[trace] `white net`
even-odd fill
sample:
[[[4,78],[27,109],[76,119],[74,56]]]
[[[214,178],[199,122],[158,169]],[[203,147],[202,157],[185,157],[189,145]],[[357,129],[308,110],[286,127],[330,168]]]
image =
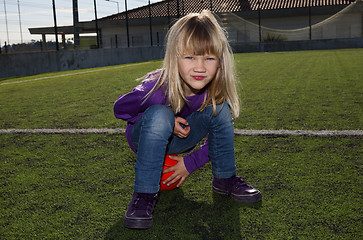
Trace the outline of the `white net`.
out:
[[[333,15],[314,9],[305,8],[303,12],[296,16],[281,17],[278,12],[273,13],[268,16],[262,16],[258,19],[257,13],[251,20],[247,20],[240,16],[234,13],[224,13],[219,15],[229,34],[229,40],[232,42],[252,42],[285,41],[289,41],[326,39],[349,38],[358,38],[363,37],[362,30],[363,1],[356,1]]]

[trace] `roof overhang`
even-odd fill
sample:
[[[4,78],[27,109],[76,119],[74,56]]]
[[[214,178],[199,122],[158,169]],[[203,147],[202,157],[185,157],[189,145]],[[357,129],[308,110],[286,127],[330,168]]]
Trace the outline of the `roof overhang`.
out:
[[[91,33],[96,33],[95,21],[90,21],[88,22],[80,22],[79,25],[79,32],[80,34]],[[28,29],[31,34],[55,34],[55,27],[42,27],[38,28],[30,28]],[[58,34],[74,34],[74,26],[72,25],[70,26],[58,26],[57,29]]]

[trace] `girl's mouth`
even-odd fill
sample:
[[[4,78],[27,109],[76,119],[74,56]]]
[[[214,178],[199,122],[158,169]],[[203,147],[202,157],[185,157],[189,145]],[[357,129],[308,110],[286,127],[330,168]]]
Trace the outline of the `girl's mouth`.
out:
[[[196,80],[203,80],[205,77],[206,76],[191,76]]]

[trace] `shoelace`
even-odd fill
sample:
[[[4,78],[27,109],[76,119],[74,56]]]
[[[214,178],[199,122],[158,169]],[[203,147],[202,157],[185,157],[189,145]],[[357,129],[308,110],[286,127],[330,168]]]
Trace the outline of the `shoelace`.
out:
[[[237,189],[241,187],[250,187],[242,178],[241,176],[237,176],[233,178],[232,177],[230,181],[231,181],[229,185],[230,186],[229,190],[229,194],[231,194],[233,190],[233,189]]]
[[[153,204],[156,197],[157,196],[154,196],[149,194],[145,194],[139,193],[133,204],[133,208],[137,210],[147,210],[152,211],[153,207],[154,204]]]

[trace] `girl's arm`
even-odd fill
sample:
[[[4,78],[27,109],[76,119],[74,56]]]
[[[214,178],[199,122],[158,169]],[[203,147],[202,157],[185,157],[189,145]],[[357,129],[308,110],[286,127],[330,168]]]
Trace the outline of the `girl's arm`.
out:
[[[135,88],[134,87],[133,91],[121,96],[115,101],[114,106],[114,111],[115,117],[123,120],[129,122],[135,122],[139,112],[141,112],[139,110],[141,103],[140,99],[142,99],[143,95],[143,91],[139,91],[139,86]]]
[[[210,161],[208,154],[208,138],[204,143],[199,149],[195,150],[190,154],[184,157],[184,164],[188,172],[191,173],[197,169],[204,166],[206,163]]]
[[[140,85],[136,86],[132,91],[126,94],[121,96],[115,101],[114,106],[114,111],[115,117],[121,119],[130,123],[135,123],[144,111],[152,104],[153,104],[152,99],[147,100],[149,101],[144,102],[146,94],[149,92],[155,83],[155,81],[145,81]],[[162,101],[156,98],[156,102],[160,102]],[[158,98],[162,99],[162,96],[158,97]]]

